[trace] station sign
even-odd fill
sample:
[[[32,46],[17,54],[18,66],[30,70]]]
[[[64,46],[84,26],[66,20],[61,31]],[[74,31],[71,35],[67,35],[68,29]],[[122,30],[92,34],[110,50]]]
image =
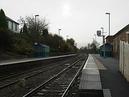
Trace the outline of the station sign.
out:
[[[97,36],[101,36],[101,30],[97,30]]]

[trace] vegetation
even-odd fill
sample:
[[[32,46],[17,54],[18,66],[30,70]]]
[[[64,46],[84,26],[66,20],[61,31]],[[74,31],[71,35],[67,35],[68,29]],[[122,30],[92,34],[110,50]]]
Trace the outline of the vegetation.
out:
[[[11,35],[12,37],[12,32],[8,30],[8,26],[6,17],[4,12],[1,8],[0,13],[0,50],[3,50],[1,51],[6,50],[8,49],[9,51],[9,49],[12,45],[12,39]]]
[[[99,49],[98,50],[99,46],[99,43],[95,40],[93,40],[91,44],[90,42],[87,46],[83,47],[80,48],[80,52],[89,53],[87,54],[91,53],[89,54],[93,53],[96,54],[94,53],[98,53]]]
[[[22,55],[32,56],[34,50],[33,49],[34,44],[37,43],[48,45],[50,48],[51,55],[55,55],[65,53],[69,53],[78,51],[77,50],[77,46],[76,48],[74,39],[67,39],[66,41],[60,36],[56,34],[53,34],[49,33],[48,28],[48,24],[45,19],[36,18],[36,21],[34,17],[30,17],[28,16],[25,18],[21,18],[20,20],[20,24],[23,25],[23,26],[20,31],[20,33],[14,33],[8,30],[8,26],[6,17],[3,10],[1,8],[0,13],[0,49],[2,49],[8,51],[9,51]],[[11,48],[9,47],[13,47],[13,49],[5,49],[7,48]]]
[[[26,17],[25,19],[21,18],[20,20],[21,24],[25,24],[24,25],[21,31],[21,35],[23,36],[25,40],[29,40],[28,41],[27,43],[31,44],[32,45],[32,47],[34,43],[39,43],[47,45],[50,47],[50,51],[51,55],[55,55],[65,53],[69,53],[78,51],[77,50],[77,46],[76,48],[74,39],[70,38],[72,39],[67,39],[66,41],[63,39],[64,38],[56,34],[53,34],[49,33],[48,28],[48,22],[47,24],[45,19],[39,19],[39,18],[35,20],[33,17]],[[32,48],[31,50],[33,51],[33,47]]]

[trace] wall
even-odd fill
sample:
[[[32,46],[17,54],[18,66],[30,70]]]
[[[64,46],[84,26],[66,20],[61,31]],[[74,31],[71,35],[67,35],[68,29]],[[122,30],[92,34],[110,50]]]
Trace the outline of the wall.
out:
[[[128,33],[127,35],[125,30],[124,32],[122,32],[119,34],[115,36],[114,35],[113,44],[113,56],[117,58],[118,60],[119,56],[119,51],[120,45],[119,47],[120,41],[128,42]]]
[[[111,36],[107,36],[106,39],[106,43],[108,43],[112,45],[113,43],[113,38],[115,37]]]
[[[127,81],[129,81],[129,44],[123,41],[120,41],[120,50],[119,63],[119,69],[122,74],[123,74]]]
[[[14,32],[19,32],[19,25],[16,23],[12,21],[8,20],[8,26],[9,30],[13,31]]]

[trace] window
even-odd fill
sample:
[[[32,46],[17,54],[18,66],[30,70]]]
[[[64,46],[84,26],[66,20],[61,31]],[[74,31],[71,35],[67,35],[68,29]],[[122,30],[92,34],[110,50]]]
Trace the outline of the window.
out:
[[[15,24],[15,31],[17,31],[17,24]]]

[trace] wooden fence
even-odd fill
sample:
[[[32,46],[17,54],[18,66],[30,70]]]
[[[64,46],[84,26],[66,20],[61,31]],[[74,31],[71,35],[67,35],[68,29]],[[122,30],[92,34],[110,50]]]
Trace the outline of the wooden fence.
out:
[[[119,59],[119,69],[122,74],[123,74],[127,81],[129,81],[129,44],[125,42],[121,41],[120,42],[120,52],[119,56],[120,54]]]

